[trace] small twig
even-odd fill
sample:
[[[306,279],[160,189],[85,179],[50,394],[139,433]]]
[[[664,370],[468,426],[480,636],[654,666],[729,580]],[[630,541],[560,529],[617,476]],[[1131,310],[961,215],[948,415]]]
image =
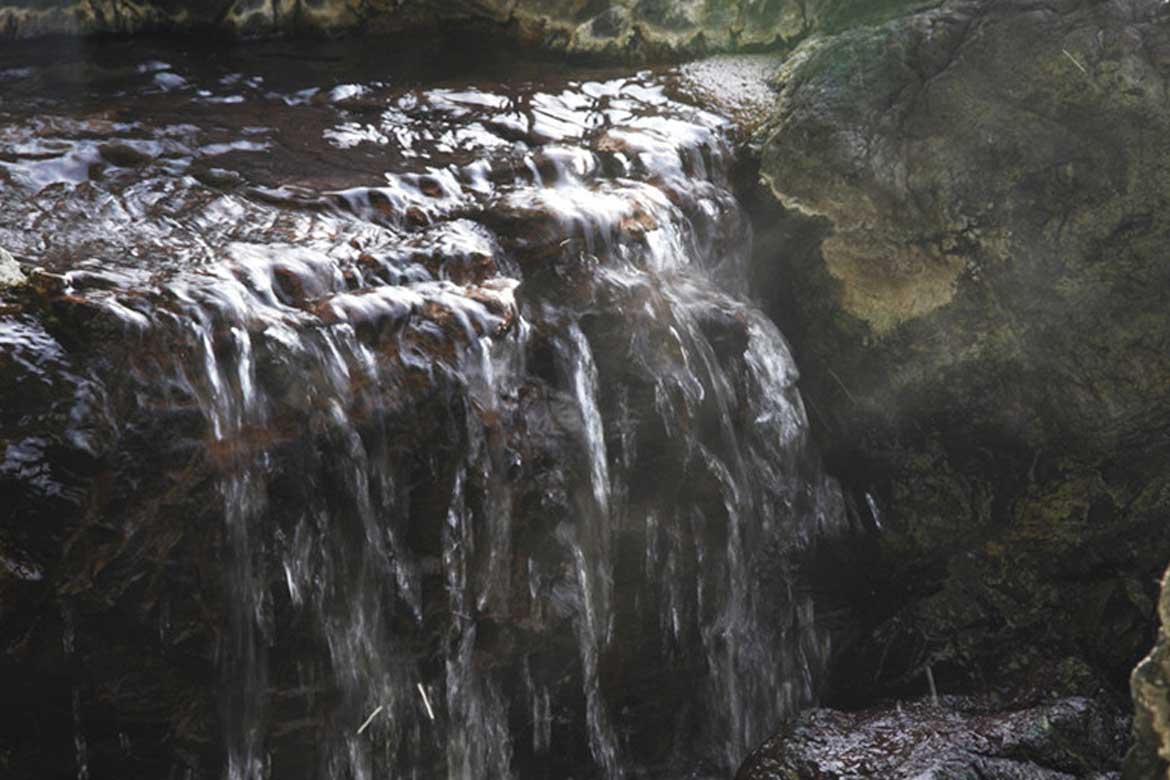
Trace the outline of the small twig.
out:
[[[1063,54],[1080,70],[1087,76],[1089,74],[1086,68],[1066,49],[1062,49]]]
[[[939,705],[939,698],[932,670],[931,666],[927,665],[925,670],[931,694],[933,706],[937,708]]]
[[[361,735],[372,722],[379,713],[384,709],[384,705],[379,705],[367,718],[362,724],[357,731],[357,735]]]
[[[838,375],[830,368],[828,372],[841,388],[852,402],[856,405],[860,405],[856,397],[852,394]]]
[[[417,688],[421,696],[429,718],[433,721],[435,720],[435,716],[425,689],[421,683],[417,683]]]

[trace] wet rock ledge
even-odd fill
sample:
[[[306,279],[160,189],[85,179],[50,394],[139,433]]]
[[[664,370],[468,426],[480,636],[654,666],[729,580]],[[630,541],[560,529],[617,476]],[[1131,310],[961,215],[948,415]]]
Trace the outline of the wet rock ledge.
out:
[[[740,0],[700,3],[671,0],[618,0],[612,3],[583,0],[423,0],[231,0],[0,0],[0,37],[28,38],[52,34],[78,35],[156,31],[209,31],[218,36],[250,36],[296,33],[331,34],[355,32],[382,33],[431,27],[452,22],[486,22],[506,29],[528,43],[573,52],[627,57],[666,56],[772,46],[798,40],[813,30],[835,30],[850,22],[885,19],[897,11],[934,5],[924,0],[896,0],[874,4],[847,0]]]

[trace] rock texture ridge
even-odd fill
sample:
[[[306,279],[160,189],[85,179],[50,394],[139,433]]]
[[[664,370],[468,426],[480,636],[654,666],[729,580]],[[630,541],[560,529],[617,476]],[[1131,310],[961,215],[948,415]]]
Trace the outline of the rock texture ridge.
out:
[[[944,690],[1043,673],[1048,684],[1089,692],[1104,680],[1117,688],[1150,643],[1154,594],[1151,585],[1170,551],[1170,446],[1170,324],[1168,320],[1170,221],[1170,7],[1164,2],[953,2],[884,23],[808,38],[789,59],[778,80],[782,96],[763,142],[762,175],[784,211],[768,215],[776,229],[760,242],[757,282],[797,352],[814,421],[826,432],[837,472],[859,476],[854,503],[874,528],[875,574],[855,584],[877,625],[842,667],[852,674],[842,690],[925,690],[924,668],[931,663]]]

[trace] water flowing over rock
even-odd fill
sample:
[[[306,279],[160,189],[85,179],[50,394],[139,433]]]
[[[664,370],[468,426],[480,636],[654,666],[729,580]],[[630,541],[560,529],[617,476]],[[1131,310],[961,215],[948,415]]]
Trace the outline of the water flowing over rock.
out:
[[[843,524],[842,497],[811,451],[796,370],[783,337],[744,295],[752,231],[729,186],[728,122],[668,97],[660,76],[579,75],[511,61],[504,84],[482,67],[474,84],[455,74],[409,75],[400,61],[259,47],[214,57],[112,44],[112,49],[53,51],[1,70],[0,243],[39,271],[0,304],[0,486],[8,514],[0,530],[0,689],[21,719],[0,734],[0,767],[14,776],[291,778],[725,775],[819,688],[830,648],[795,571],[804,555]],[[82,71],[84,92],[65,88]]]

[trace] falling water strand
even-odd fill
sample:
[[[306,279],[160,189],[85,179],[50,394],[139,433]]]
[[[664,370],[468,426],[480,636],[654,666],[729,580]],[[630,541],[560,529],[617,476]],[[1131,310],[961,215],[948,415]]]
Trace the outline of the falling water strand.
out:
[[[89,780],[90,776],[87,741],[85,735],[80,686],[75,681],[71,689],[71,708],[74,754],[77,780]],[[72,660],[75,654],[75,640],[74,609],[69,605],[64,603],[61,607],[62,631],[62,649],[65,657]]]
[[[162,413],[188,445],[193,504],[215,519],[224,580],[193,595],[200,609],[219,609],[220,735],[228,780],[559,776],[724,776],[787,715],[813,699],[830,649],[811,602],[794,583],[795,560],[843,518],[840,495],[810,451],[794,363],[778,330],[743,297],[752,232],[729,183],[731,126],[723,119],[670,98],[661,75],[571,80],[548,73],[548,83],[407,89],[384,83],[312,83],[318,72],[291,65],[265,82],[230,73],[186,73],[184,86],[162,95],[153,79],[108,96],[134,123],[101,125],[143,160],[133,170],[106,163],[90,118],[44,122],[42,102],[16,107],[7,134],[29,134],[28,150],[0,162],[0,182],[25,194],[0,202],[0,242],[61,274],[61,310],[119,333],[135,425]],[[2,227],[36,220],[70,252],[28,244],[29,236]],[[81,717],[84,691],[73,690],[79,779],[88,773]],[[184,612],[181,593],[166,601],[167,625]],[[76,211],[103,215],[96,231]]]
[[[592,502],[570,543],[580,591],[581,609],[577,629],[583,666],[590,748],[593,756],[609,778],[621,775],[615,735],[602,699],[602,689],[598,667],[601,650],[608,640],[612,581],[610,550],[610,487],[603,425],[598,403],[598,377],[589,343],[578,325],[573,322],[568,329],[571,345],[571,381],[577,407],[581,416],[582,446],[587,457]]]

